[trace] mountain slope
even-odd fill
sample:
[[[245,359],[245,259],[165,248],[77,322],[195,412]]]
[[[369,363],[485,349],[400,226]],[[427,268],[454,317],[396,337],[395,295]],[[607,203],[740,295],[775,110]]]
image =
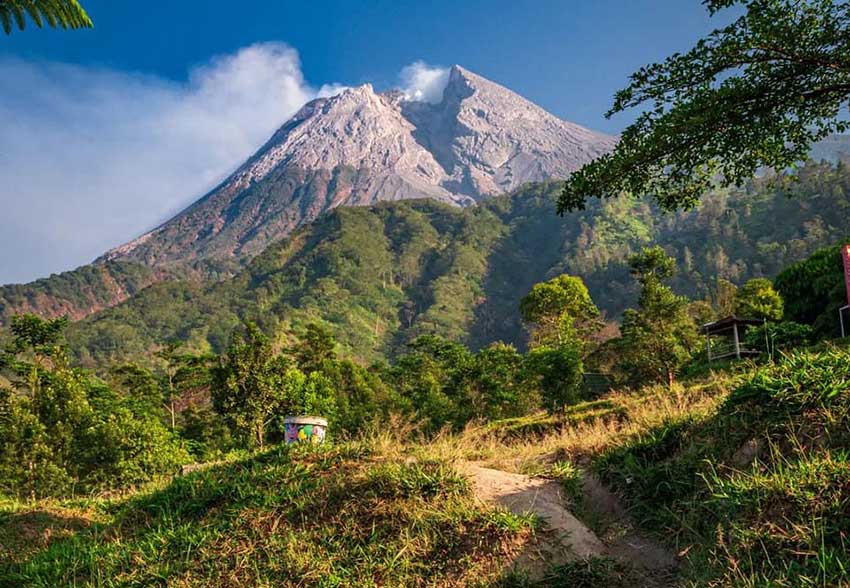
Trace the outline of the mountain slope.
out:
[[[772,276],[790,263],[843,238],[850,201],[850,170],[813,165],[804,168],[794,199],[776,192],[763,180],[738,193],[708,195],[696,211],[662,215],[644,203],[621,199],[592,204],[587,210],[562,219],[553,213],[558,183],[532,185],[510,196],[493,198],[466,210],[426,199],[334,210],[265,250],[234,278],[215,284],[187,281],[159,284],[146,289],[127,302],[72,326],[68,336],[90,365],[145,355],[159,342],[177,337],[202,350],[221,350],[242,317],[255,319],[282,344],[289,333],[315,320],[331,325],[346,354],[368,361],[389,357],[418,335],[432,332],[479,348],[497,339],[523,346],[524,334],[517,312],[518,303],[534,283],[564,272],[582,276],[597,304],[612,317],[634,302],[635,289],[625,261],[629,254],[654,241],[661,244],[679,260],[682,275],[673,283],[678,292],[703,297],[718,276],[740,283],[751,277]]]
[[[31,312],[50,317],[67,316],[72,320],[78,320],[95,312],[114,306],[146,287],[168,277],[168,272],[147,267],[137,263],[117,261],[83,266],[75,270],[58,274],[27,284],[13,284],[0,287],[0,325],[6,324],[13,315]]]
[[[515,189],[527,182],[562,178],[613,146],[614,139],[559,119],[503,87],[457,66],[451,69],[441,102],[433,104],[408,100],[400,90],[377,94],[369,84],[310,102],[276,132],[262,148],[217,188],[160,227],[104,254],[93,267],[87,266],[33,283],[0,288],[0,326],[14,313],[33,311],[49,317],[67,314],[76,320],[120,302],[137,290],[134,283],[113,285],[115,262],[147,276],[139,283],[146,286],[171,273],[216,278],[233,274],[270,244],[332,208],[425,197],[462,206]]]
[[[206,259],[223,260],[251,258],[272,242],[331,208],[422,197],[463,205],[513,189],[526,182],[563,177],[613,146],[614,139],[561,120],[507,89],[456,66],[451,70],[441,103],[408,102],[400,92],[376,93],[369,84],[346,90],[339,95],[310,102],[272,136],[271,140],[219,187],[162,226],[104,255],[103,260],[135,260],[152,267]]]

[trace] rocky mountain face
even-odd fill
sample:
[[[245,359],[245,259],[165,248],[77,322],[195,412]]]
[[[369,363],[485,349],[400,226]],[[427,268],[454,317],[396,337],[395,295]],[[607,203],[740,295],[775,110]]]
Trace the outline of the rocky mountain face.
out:
[[[220,186],[160,227],[105,254],[100,261],[124,260],[155,267],[201,262],[229,262],[247,259],[261,252],[267,245],[336,206],[353,206],[424,197],[462,206],[512,190],[527,182],[566,177],[585,163],[612,148],[616,139],[559,119],[502,86],[456,66],[451,69],[441,102],[434,104],[406,100],[400,91],[378,93],[368,84],[310,102],[276,132],[264,146]]]

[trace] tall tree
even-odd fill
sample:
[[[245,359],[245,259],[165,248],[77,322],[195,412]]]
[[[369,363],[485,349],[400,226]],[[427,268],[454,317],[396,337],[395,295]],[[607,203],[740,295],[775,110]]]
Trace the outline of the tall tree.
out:
[[[714,314],[714,318],[724,318],[736,312],[739,291],[736,285],[730,281],[722,278],[717,278],[714,286],[709,293],[709,298]]]
[[[562,275],[546,282],[536,284],[528,295],[521,300],[520,311],[524,321],[531,327],[531,349],[524,360],[524,376],[539,393],[544,406],[551,411],[556,411],[580,399],[584,368],[582,358],[590,338],[601,327],[600,314],[582,280],[575,276]]]
[[[818,337],[837,337],[840,333],[838,309],[846,304],[846,293],[841,251],[841,246],[837,245],[816,251],[808,259],[788,266],[776,277],[774,284],[784,303],[783,319],[813,326],[815,333]],[[845,240],[842,244],[850,243]]]
[[[228,418],[234,427],[247,433],[254,444],[261,449],[265,446],[267,431],[273,420],[286,410],[290,395],[287,389],[287,372],[290,366],[288,361],[280,355],[276,355],[268,339],[253,322],[246,322],[241,332],[236,333],[220,363],[214,370],[214,383],[212,391],[213,402],[217,411]]]
[[[646,109],[623,133],[616,149],[585,166],[568,179],[557,205],[559,213],[584,208],[588,197],[609,197],[627,193],[638,195],[651,194],[664,209],[691,208],[715,181],[724,186],[740,185],[764,165],[781,171],[805,160],[812,143],[828,135],[848,129],[848,119],[839,115],[846,110],[850,87],[850,2],[830,0],[703,0],[711,15],[736,5],[745,11],[728,26],[719,28],[698,42],[690,51],[644,67],[632,75],[630,84],[617,94],[607,117],[640,106]]]
[[[746,282],[742,288],[737,291],[735,302],[736,313],[745,317],[760,318],[772,321],[782,320],[784,305],[782,298],[774,288],[772,282],[765,278],[755,278]]]
[[[293,355],[300,369],[306,372],[320,371],[325,361],[336,359],[336,342],[329,328],[318,323],[310,323],[298,337],[298,341],[293,350]]]
[[[656,246],[647,249],[629,259],[632,273],[642,286],[637,309],[630,309],[624,312],[621,333],[622,357],[621,366],[635,385],[649,381],[666,381],[672,386],[677,371],[691,356],[696,349],[698,336],[695,326],[688,312],[689,303],[686,298],[675,294],[664,282],[673,276],[676,268],[674,260],[666,255],[661,247]]]
[[[520,301],[520,311],[525,322],[531,326],[532,345],[562,345],[569,337],[577,337],[584,342],[600,328],[599,311],[593,302],[587,289],[581,278],[565,274],[533,286],[531,291]]]
[[[55,28],[60,27],[66,29],[90,28],[94,26],[88,15],[77,0],[0,0],[0,24],[6,34],[10,34],[14,24],[21,30],[25,29],[28,18],[38,27],[42,28],[45,23],[49,26]]]

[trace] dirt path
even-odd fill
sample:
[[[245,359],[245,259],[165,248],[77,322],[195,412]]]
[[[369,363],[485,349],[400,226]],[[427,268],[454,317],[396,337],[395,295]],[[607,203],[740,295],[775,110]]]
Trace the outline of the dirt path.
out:
[[[550,566],[562,564],[574,559],[603,555],[607,550],[596,535],[566,509],[561,487],[557,481],[543,479],[486,468],[475,464],[467,464],[461,469],[470,479],[476,496],[484,502],[501,505],[516,514],[535,513],[544,521],[546,527],[538,533],[537,540],[532,544],[513,562],[516,566],[526,569],[532,578],[540,579]]]
[[[566,503],[560,482],[486,468],[476,464],[465,464],[460,468],[470,479],[476,496],[484,502],[500,505],[517,514],[533,512],[543,520],[545,526],[536,539],[513,563],[519,567],[525,568],[533,579],[541,578],[548,568],[579,558],[598,556],[612,556],[659,579],[671,574],[677,564],[675,556],[655,542],[637,533],[616,498],[607,489],[592,478],[585,480],[583,510],[591,512],[593,517],[606,519],[606,532],[602,539],[565,507]]]

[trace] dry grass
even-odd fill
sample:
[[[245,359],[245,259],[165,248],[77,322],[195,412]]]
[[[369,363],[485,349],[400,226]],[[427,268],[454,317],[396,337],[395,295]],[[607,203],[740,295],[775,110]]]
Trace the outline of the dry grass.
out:
[[[594,457],[634,436],[639,435],[663,423],[685,417],[700,418],[711,414],[726,397],[738,378],[723,374],[713,374],[687,387],[678,384],[671,390],[664,385],[644,389],[640,392],[613,392],[600,399],[571,407],[561,415],[551,416],[544,413],[492,423],[472,423],[459,433],[444,430],[429,437],[423,436],[414,424],[397,420],[369,437],[369,444],[380,454],[397,458],[438,459],[454,462],[476,462],[487,467],[512,472],[536,475],[545,473],[554,464],[567,461],[578,466],[585,465]]]

